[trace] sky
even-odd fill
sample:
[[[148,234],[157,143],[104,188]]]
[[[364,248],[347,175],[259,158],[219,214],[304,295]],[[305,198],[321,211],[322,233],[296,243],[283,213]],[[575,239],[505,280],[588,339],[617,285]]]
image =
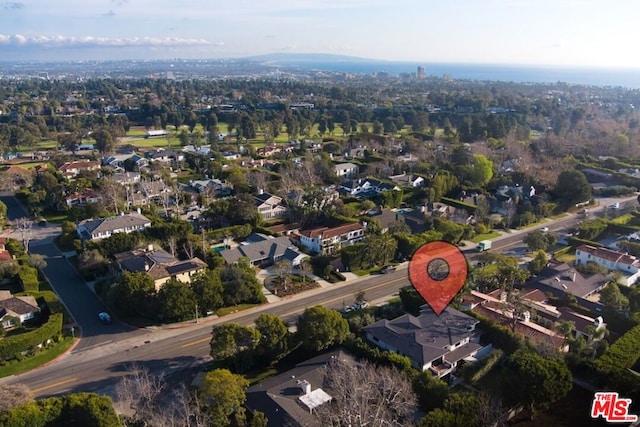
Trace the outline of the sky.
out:
[[[637,22],[640,4],[637,0],[239,0],[0,0],[0,60],[52,60],[191,59],[234,58],[274,53],[327,53],[375,59],[424,63],[468,63],[613,68],[640,68],[640,57],[637,53],[640,40],[640,26]]]

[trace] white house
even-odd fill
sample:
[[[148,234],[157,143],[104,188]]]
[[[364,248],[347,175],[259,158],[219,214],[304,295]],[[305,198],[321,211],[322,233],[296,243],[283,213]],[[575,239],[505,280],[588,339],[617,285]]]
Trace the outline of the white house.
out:
[[[342,247],[355,243],[361,240],[365,237],[365,226],[360,223],[349,223],[333,228],[325,227],[309,230],[300,231],[300,244],[307,248],[310,252],[320,254],[327,254],[334,253]]]
[[[134,231],[141,231],[151,226],[151,220],[138,213],[130,213],[118,216],[96,219],[87,219],[80,222],[77,227],[77,233],[80,239],[85,240],[97,240],[107,238],[116,233],[124,232],[125,233],[130,233]]]
[[[287,216],[289,211],[287,207],[282,204],[283,200],[281,197],[262,192],[254,197],[256,207],[260,215],[266,220]]]
[[[352,163],[343,163],[335,165],[335,172],[338,177],[343,177],[350,178],[355,176],[358,174],[359,170],[358,166]]]
[[[3,328],[7,329],[19,326],[26,321],[33,319],[40,309],[34,296],[15,296],[9,291],[0,290],[0,323]]]
[[[390,176],[389,178],[395,183],[401,185],[416,188],[424,186],[426,182],[424,178],[420,176],[411,174],[407,174],[403,172],[403,174]]]
[[[626,253],[604,248],[600,248],[588,245],[580,245],[576,250],[576,264],[585,266],[587,262],[593,262],[601,266],[611,270],[615,270],[624,274],[618,281],[619,283],[628,286],[633,285],[640,277],[640,260],[637,258]]]

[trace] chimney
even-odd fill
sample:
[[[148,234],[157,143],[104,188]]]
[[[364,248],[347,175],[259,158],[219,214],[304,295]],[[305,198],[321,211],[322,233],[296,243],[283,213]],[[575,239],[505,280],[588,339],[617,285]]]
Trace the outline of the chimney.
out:
[[[148,272],[150,268],[150,267],[149,263],[145,261],[144,268],[145,272]]]
[[[137,214],[141,215],[141,208],[138,207],[137,210]]]
[[[507,293],[503,291],[504,292],[501,292],[499,300],[502,302],[506,302],[507,300]]]
[[[147,252],[152,252],[154,249],[154,247],[152,243],[148,244],[147,248]]]
[[[264,194],[264,190],[263,189],[259,189],[259,192],[258,190],[259,195],[260,195]]]
[[[306,380],[300,380],[299,379],[298,384],[305,396],[311,393],[311,387],[310,383]]]
[[[577,273],[574,271],[572,274],[572,282],[575,282],[576,281],[576,277]]]
[[[529,311],[525,311],[523,314],[523,321],[525,322],[529,322],[530,320],[530,313]]]

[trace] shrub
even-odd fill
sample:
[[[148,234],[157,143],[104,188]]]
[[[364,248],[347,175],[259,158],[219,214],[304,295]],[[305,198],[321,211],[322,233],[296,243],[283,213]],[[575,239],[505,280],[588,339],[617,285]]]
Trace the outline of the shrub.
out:
[[[28,292],[37,292],[39,289],[38,273],[36,269],[28,265],[21,265],[18,271],[18,278],[24,290]]]

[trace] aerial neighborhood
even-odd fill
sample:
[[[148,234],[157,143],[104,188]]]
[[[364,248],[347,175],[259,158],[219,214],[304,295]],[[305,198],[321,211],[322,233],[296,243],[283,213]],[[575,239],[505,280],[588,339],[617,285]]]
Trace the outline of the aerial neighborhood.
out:
[[[38,79],[20,74],[0,82],[0,225],[0,387],[0,425],[9,425],[30,410],[76,405],[94,419],[115,420],[101,425],[286,426],[358,425],[481,426],[524,425],[538,415],[557,425],[587,425],[593,390],[609,390],[640,403],[640,209],[640,134],[637,91],[566,84],[525,84],[386,75],[300,74],[294,70],[253,79],[242,73],[226,78],[190,74],[189,68],[138,75],[134,66],[126,76]],[[413,287],[408,272],[415,253],[430,242],[446,242],[463,255],[468,267],[463,285],[441,314]]]

